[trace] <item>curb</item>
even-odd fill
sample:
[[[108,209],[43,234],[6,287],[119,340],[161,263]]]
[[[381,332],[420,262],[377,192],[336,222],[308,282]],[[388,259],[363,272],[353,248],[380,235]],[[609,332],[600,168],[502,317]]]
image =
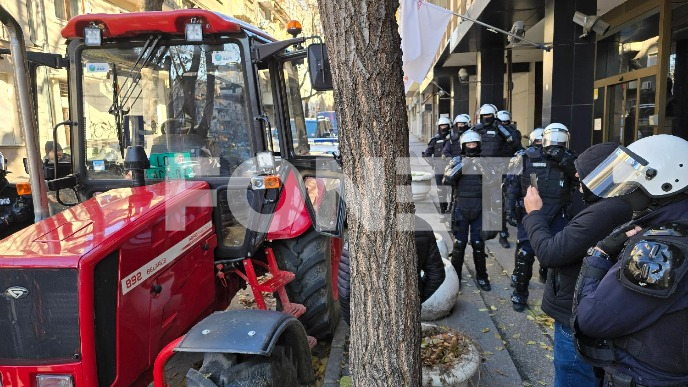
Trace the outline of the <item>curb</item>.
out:
[[[342,367],[345,358],[344,351],[346,348],[346,340],[349,333],[349,326],[341,319],[335,331],[325,372],[324,377],[323,387],[338,387],[342,374]]]

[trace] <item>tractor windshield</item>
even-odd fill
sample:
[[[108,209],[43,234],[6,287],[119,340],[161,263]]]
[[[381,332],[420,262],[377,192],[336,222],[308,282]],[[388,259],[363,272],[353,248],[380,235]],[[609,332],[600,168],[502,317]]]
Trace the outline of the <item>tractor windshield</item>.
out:
[[[252,157],[250,125],[245,83],[245,72],[240,46],[231,42],[213,45],[160,45],[150,40],[140,47],[87,48],[81,54],[83,94],[83,125],[85,136],[87,173],[90,179],[124,179],[129,177],[123,167],[122,148],[131,145],[142,145],[150,159],[151,168],[146,171],[147,178],[170,178],[229,177],[241,163]]]

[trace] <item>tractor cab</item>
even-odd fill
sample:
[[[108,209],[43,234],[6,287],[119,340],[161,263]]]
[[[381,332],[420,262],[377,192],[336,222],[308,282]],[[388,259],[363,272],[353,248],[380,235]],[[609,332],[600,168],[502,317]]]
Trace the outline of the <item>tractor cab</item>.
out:
[[[194,9],[159,13],[155,12],[109,15],[100,14],[80,15],[70,20],[61,33],[68,41],[67,53],[70,65],[70,109],[73,121],[71,158],[73,173],[54,187],[77,186],[81,200],[114,188],[131,186],[132,173],[125,165],[126,149],[140,146],[145,152],[150,166],[144,171],[147,184],[176,179],[207,181],[217,193],[222,233],[226,235],[224,249],[228,255],[244,256],[260,244],[260,238],[246,246],[245,231],[232,220],[232,201],[245,197],[247,184],[263,167],[256,164],[261,158],[274,165],[289,190],[300,192],[306,198],[304,206],[318,230],[339,237],[342,228],[343,204],[321,206],[319,202],[327,191],[331,197],[341,198],[343,185],[334,155],[311,150],[301,93],[302,78],[309,72],[313,89],[326,90],[332,88],[325,48],[318,37],[296,37],[300,28],[292,29],[295,39],[276,41],[264,32],[239,20],[209,11]],[[271,228],[275,231],[289,223],[278,219]],[[316,171],[319,177],[317,189],[313,183]],[[318,210],[327,207],[327,214]]]

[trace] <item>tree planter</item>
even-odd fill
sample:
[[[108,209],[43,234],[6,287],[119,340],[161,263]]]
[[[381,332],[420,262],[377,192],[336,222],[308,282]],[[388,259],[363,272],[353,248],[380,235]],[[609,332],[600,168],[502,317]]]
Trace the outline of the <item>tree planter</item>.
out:
[[[436,320],[450,314],[456,303],[459,291],[459,280],[456,272],[450,261],[446,259],[442,259],[445,271],[445,280],[435,292],[426,300],[421,305],[421,321],[428,321]]]
[[[429,192],[431,188],[432,182],[433,174],[426,172],[416,171],[412,171],[411,176],[412,174],[412,192],[414,200],[419,200],[424,198]]]
[[[422,342],[421,346],[422,368],[422,386],[468,386],[468,381],[478,370],[480,357],[477,349],[468,337],[453,329],[430,324],[422,323]]]

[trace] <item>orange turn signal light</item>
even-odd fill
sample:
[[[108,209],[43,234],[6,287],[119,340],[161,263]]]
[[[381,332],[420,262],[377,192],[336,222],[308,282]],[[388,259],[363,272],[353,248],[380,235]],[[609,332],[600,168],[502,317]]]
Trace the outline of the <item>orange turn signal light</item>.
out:
[[[302,26],[300,22],[296,20],[290,20],[287,25],[287,32],[291,35],[295,37],[302,32]]]
[[[18,195],[30,195],[32,192],[30,183],[16,183],[16,188]]]
[[[280,179],[279,175],[266,175],[268,176],[264,176],[264,184],[266,189],[272,189],[279,188],[280,186]]]

